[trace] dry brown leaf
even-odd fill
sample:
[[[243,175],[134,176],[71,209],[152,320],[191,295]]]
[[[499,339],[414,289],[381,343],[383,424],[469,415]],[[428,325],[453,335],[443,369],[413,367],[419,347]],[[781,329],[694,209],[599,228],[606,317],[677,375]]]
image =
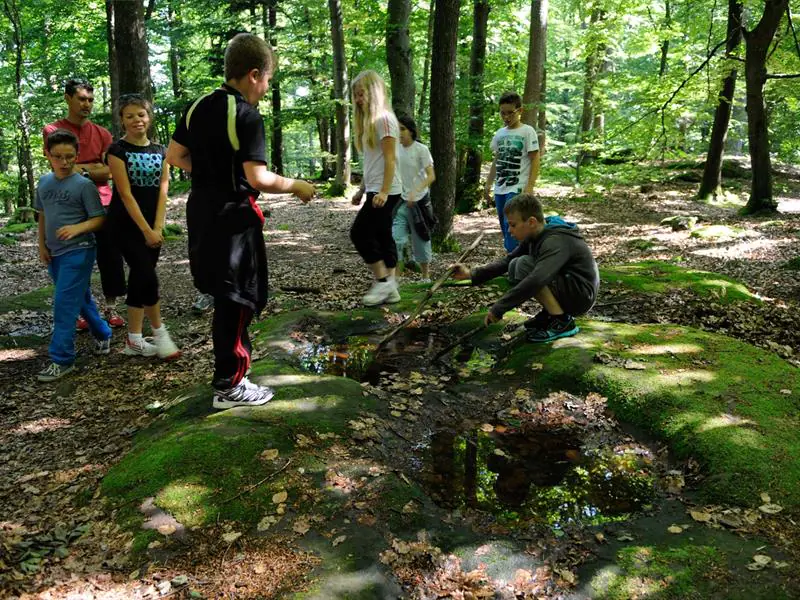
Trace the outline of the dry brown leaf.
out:
[[[272,500],[273,504],[280,504],[286,502],[289,493],[285,490],[276,493],[272,496]]]

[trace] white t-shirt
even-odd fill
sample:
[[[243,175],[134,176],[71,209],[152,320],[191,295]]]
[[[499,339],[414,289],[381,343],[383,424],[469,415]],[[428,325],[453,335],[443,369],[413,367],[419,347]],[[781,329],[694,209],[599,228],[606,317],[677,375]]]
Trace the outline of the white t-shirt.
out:
[[[393,137],[395,144],[395,151],[396,167],[389,194],[389,195],[402,194],[402,184],[400,176],[399,159],[399,126],[395,117],[388,113],[378,119],[376,126],[376,137],[373,148],[367,142],[368,133],[365,132],[362,141],[365,192],[380,192],[383,182],[385,163],[383,153],[381,149],[381,140],[386,137]]]
[[[406,147],[401,144],[400,149],[399,164],[403,190],[402,195],[403,199],[407,200],[409,192],[413,191],[419,184],[427,178],[426,168],[433,165],[433,160],[428,148],[418,141],[414,141],[410,146]],[[424,189],[416,193],[414,199],[419,200],[425,196],[430,189],[426,186]]]
[[[518,128],[510,129],[504,127],[499,130],[492,139],[491,148],[496,157],[495,194],[504,194],[522,191],[529,179],[531,167],[531,161],[528,156],[529,152],[539,150],[538,138],[534,128],[526,124],[521,124]]]

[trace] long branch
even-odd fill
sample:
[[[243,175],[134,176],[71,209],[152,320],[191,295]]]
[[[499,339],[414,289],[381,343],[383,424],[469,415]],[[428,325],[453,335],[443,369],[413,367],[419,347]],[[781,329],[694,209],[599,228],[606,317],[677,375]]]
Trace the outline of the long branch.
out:
[[[795,47],[799,57],[800,55],[800,43],[798,40],[797,34],[793,25],[791,10],[789,5],[787,5],[787,17],[788,23],[792,33],[795,44]]]
[[[789,79],[800,78],[800,73],[796,73],[794,74],[767,74],[766,79]]]

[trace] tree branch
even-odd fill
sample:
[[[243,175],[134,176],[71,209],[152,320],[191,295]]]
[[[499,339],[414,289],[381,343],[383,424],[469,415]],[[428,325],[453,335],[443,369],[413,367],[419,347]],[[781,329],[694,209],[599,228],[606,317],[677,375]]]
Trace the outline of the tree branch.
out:
[[[767,74],[766,79],[789,79],[800,78],[800,73],[796,73],[794,74]]]
[[[149,21],[152,15],[155,6],[156,0],[150,0],[146,8],[146,11],[144,17],[145,21]]]
[[[787,5],[787,16],[789,27],[792,33],[795,44],[795,47],[799,57],[800,55],[800,43],[798,40],[797,34],[793,25],[791,10],[790,6]]]

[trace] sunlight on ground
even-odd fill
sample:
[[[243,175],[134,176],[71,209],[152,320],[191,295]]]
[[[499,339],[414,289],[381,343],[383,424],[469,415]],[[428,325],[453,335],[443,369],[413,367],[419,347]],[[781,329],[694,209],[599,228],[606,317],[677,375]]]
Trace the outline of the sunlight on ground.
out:
[[[695,383],[702,382],[708,383],[714,381],[717,377],[716,373],[700,370],[680,370],[670,372],[662,373],[654,377],[654,379],[658,385],[667,386],[678,386],[691,385]]]
[[[722,247],[710,248],[703,248],[690,251],[690,254],[709,257],[727,257],[734,255],[751,260],[766,262],[770,262],[774,261],[774,257],[758,252],[767,249],[776,249],[796,243],[796,240],[788,239],[784,238],[779,240],[775,239],[770,240],[764,239],[752,241],[745,241]],[[756,253],[754,257],[750,255]]]
[[[634,347],[628,351],[633,354],[644,355],[679,354],[688,354],[701,353],[703,348],[693,344],[665,344],[663,345],[647,345]]]
[[[727,413],[723,413],[718,416],[708,419],[698,427],[697,431],[701,433],[720,428],[736,426],[755,425],[755,422]]]
[[[0,362],[21,361],[33,359],[37,356],[36,350],[32,349],[9,349],[5,350],[0,350]]]
[[[67,428],[72,426],[72,422],[68,419],[54,418],[47,417],[33,421],[29,421],[20,425],[9,433],[13,435],[17,435],[36,434],[47,431],[52,431]]]
[[[777,197],[776,199],[778,203],[778,211],[782,213],[800,213],[800,199],[795,198],[781,197]]]

